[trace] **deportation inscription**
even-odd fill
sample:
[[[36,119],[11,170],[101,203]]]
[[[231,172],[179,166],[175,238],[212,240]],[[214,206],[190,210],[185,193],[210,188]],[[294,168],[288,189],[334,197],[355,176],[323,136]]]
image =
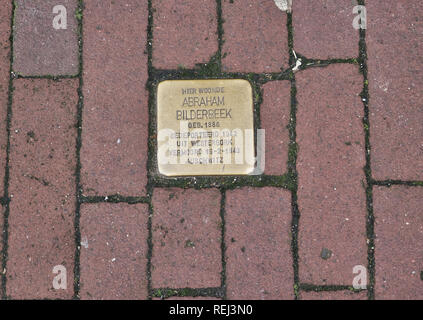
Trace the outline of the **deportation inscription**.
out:
[[[252,88],[248,81],[236,79],[232,80],[170,80],[162,82],[158,85],[157,100],[157,136],[158,142],[157,157],[159,172],[167,176],[225,175],[244,175],[253,173],[255,161],[254,153],[254,126]]]

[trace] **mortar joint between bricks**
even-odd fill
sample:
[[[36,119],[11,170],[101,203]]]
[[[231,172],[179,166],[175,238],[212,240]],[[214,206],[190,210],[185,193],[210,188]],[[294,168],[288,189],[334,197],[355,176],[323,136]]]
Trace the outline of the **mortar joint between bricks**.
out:
[[[79,64],[77,77],[79,80],[79,85],[77,91],[78,95],[77,110],[77,127],[76,150],[75,187],[76,200],[74,224],[75,234],[75,247],[74,266],[73,275],[74,273],[73,286],[74,291],[73,300],[80,300],[80,245],[81,241],[80,218],[81,205],[83,202],[81,179],[81,158],[80,156],[82,144],[82,114],[84,105],[83,86],[83,17],[84,5],[83,0],[78,0],[78,4],[76,10],[77,16],[78,44],[79,44],[78,53]]]
[[[4,185],[4,192],[3,199],[9,200],[9,176],[10,170],[9,166],[10,154],[10,144],[11,124],[12,112],[13,90],[14,92],[13,82],[16,74],[13,72],[14,40],[14,34],[13,34],[16,10],[16,1],[11,0],[11,9],[10,32],[9,40],[10,46],[9,81],[8,88],[8,98],[7,107],[6,128],[7,138],[6,151]],[[7,272],[8,250],[9,226],[8,222],[10,210],[9,201],[4,204],[2,239],[3,244],[1,253],[2,259],[2,264],[0,272],[1,276],[1,299],[7,300]]]
[[[366,34],[365,30],[361,29],[359,31],[359,57],[358,59],[360,70],[363,76],[363,90],[360,96],[361,96],[364,110],[363,127],[365,138],[365,157],[366,163],[364,169],[367,184],[365,192],[366,192],[366,206],[367,210],[366,225],[367,259],[368,263],[367,267],[369,275],[369,284],[367,292],[367,296],[369,300],[374,300],[375,296],[375,243],[373,202],[373,188],[374,182],[372,178],[371,159],[370,129],[369,106],[369,97],[368,86],[369,82],[368,78],[367,59],[367,55]],[[364,1],[358,0],[358,5],[365,5]]]

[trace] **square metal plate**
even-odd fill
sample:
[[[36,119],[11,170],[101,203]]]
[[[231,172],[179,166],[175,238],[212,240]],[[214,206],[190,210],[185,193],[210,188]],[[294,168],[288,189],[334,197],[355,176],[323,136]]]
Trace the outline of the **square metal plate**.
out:
[[[157,157],[159,172],[166,176],[240,175],[251,174],[254,170],[254,124],[252,87],[248,81],[239,79],[220,80],[169,80],[162,82],[158,85],[157,100]]]

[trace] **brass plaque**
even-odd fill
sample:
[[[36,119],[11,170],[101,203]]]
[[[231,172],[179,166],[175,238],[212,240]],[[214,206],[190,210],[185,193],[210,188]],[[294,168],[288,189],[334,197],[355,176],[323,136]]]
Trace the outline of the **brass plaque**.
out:
[[[170,80],[162,82],[158,85],[157,102],[157,147],[157,157],[159,172],[166,176],[228,175],[244,175],[251,174],[254,170],[254,125],[252,87],[248,81],[237,79],[229,80]]]

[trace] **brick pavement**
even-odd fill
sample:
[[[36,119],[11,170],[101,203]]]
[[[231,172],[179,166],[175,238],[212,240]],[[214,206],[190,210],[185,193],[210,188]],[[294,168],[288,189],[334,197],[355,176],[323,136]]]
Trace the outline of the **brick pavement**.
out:
[[[292,11],[280,11],[273,0],[245,1],[236,0],[196,1],[129,0],[122,2],[108,0],[6,1],[0,8],[0,118],[1,242],[1,299],[309,299],[313,300],[422,299],[423,259],[421,252],[423,225],[421,210],[423,202],[423,136],[421,40],[423,5],[417,1],[366,2],[368,18],[366,31],[353,28],[354,8],[365,1],[328,1],[311,5],[309,1],[293,0]],[[266,130],[266,166],[263,174],[255,176],[165,178],[156,171],[156,89],[159,82],[168,79],[206,79],[210,78],[247,79],[253,86],[255,126]],[[195,20],[201,6],[202,24]]]

